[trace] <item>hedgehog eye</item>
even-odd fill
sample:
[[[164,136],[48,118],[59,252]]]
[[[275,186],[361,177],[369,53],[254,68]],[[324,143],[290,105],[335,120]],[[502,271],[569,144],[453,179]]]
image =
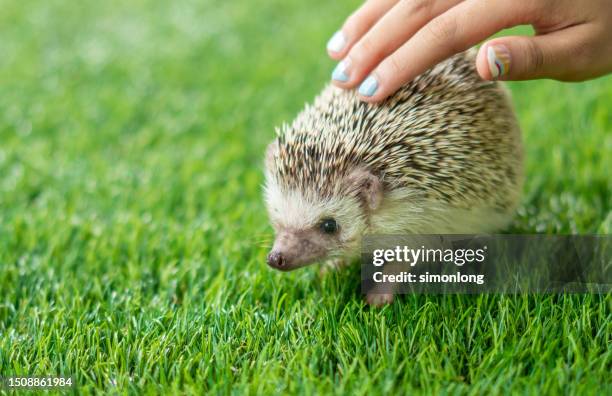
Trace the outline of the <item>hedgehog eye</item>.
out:
[[[328,218],[322,220],[319,226],[322,232],[328,234],[333,234],[337,232],[338,228],[338,226],[336,220],[332,218]]]

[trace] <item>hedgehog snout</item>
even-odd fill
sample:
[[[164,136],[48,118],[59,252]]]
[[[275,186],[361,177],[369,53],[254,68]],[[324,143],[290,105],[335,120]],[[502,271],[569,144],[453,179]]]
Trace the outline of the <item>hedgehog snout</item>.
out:
[[[267,264],[273,268],[281,270],[283,270],[286,264],[286,260],[284,256],[281,252],[276,251],[272,251],[268,254],[267,259]]]
[[[329,236],[322,234],[318,227],[313,229],[287,230],[281,230],[277,233],[273,247],[267,257],[267,264],[274,269],[282,271],[291,271],[305,266],[324,258],[329,250]]]

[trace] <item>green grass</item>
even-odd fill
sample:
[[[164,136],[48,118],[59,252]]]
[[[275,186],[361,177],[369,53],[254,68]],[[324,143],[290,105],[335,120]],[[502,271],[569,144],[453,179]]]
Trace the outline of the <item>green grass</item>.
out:
[[[359,293],[359,273],[348,271],[318,279],[316,267],[285,275],[268,269],[263,260],[272,237],[261,197],[263,151],[277,124],[290,119],[323,86],[333,65],[324,52],[325,41],[358,2],[231,1],[30,1],[0,0],[0,375],[74,375],[82,393],[256,392],[275,394],[281,392],[383,394],[398,392],[497,394],[503,393],[604,394],[612,390],[612,299],[610,295],[454,296],[405,296],[382,310],[366,308]],[[611,193],[612,145],[612,77],[580,84],[540,81],[510,85],[524,132],[527,158],[525,196],[511,231],[522,233],[609,233],[612,229]]]

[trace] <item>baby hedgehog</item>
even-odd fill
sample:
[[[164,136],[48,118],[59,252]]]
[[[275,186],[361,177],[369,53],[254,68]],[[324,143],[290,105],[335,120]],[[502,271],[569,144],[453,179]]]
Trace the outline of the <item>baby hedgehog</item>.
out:
[[[368,104],[360,101],[355,92],[327,86],[311,105],[307,105],[290,126],[284,124],[267,150],[265,165],[266,169],[265,199],[276,237],[273,247],[267,258],[268,264],[277,270],[292,270],[323,259],[352,259],[359,256],[361,239],[364,234],[425,234],[486,233],[501,229],[510,221],[520,195],[522,180],[522,148],[520,131],[505,90],[498,82],[483,81],[475,71],[475,51],[468,51],[441,63],[403,87],[395,94],[380,104]]]

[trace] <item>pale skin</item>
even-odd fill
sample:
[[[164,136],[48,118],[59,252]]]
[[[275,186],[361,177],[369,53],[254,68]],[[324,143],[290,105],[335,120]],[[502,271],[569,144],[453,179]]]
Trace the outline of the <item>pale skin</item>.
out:
[[[358,88],[361,99],[367,102],[379,102],[431,67],[455,54],[481,43],[476,63],[478,73],[485,80],[523,80],[549,78],[564,81],[581,81],[612,73],[612,0],[525,0],[507,1],[473,0],[368,0],[351,15],[330,41],[327,48],[330,57],[340,62],[333,75],[332,83],[344,89]],[[501,37],[485,41],[497,32],[518,25],[532,25],[535,31],[534,37],[518,36]]]

